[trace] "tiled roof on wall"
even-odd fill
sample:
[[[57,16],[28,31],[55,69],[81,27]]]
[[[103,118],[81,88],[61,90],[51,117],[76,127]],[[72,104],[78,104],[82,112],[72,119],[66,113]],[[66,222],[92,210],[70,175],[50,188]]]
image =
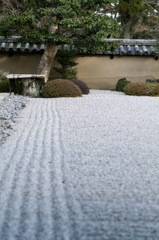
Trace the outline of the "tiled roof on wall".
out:
[[[114,52],[114,55],[143,55],[147,56],[149,55],[153,55],[157,54],[156,40],[152,40],[134,39],[105,39],[104,41],[108,42],[113,41],[117,42],[119,44],[119,48]]]
[[[0,37],[0,52],[18,52],[35,53],[43,53],[45,49],[45,45],[43,44],[20,42],[18,40],[19,37],[13,37],[5,39],[2,37]]]
[[[134,39],[103,39],[103,41],[108,42],[114,41],[118,43],[120,47],[113,52],[104,52],[100,51],[95,54],[106,55],[112,54],[115,55],[132,55],[151,56],[156,55],[157,51],[156,44],[156,40],[152,40]],[[45,49],[45,44],[36,43],[32,43],[20,42],[17,41],[19,37],[13,37],[5,39],[2,37],[0,37],[0,52],[18,52],[39,53],[43,53]],[[71,50],[75,50],[80,54],[87,54],[87,49],[83,49],[77,48],[76,49],[74,45],[69,46],[67,45],[59,45],[58,49],[64,49],[69,51]]]

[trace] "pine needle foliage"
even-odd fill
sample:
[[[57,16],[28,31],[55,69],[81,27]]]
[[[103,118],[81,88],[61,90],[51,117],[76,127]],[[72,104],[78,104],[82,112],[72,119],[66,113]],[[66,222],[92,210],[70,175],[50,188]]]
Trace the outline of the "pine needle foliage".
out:
[[[5,11],[1,14],[0,21],[0,36],[8,37],[11,36],[21,36],[23,40],[27,42],[37,42],[44,43],[53,42],[58,44],[72,44],[74,39],[79,39],[86,48],[87,44],[90,50],[92,46],[96,50],[101,48],[107,50],[111,49],[112,47],[116,47],[116,43],[113,42],[109,43],[105,43],[101,42],[102,38],[112,37],[114,38],[119,37],[121,29],[120,24],[114,19],[102,13],[98,14],[98,13],[102,7],[110,2],[114,2],[114,0],[23,0],[25,1],[17,0],[15,1],[11,0],[5,1],[3,0]],[[6,4],[10,1],[10,5]]]
[[[73,68],[79,64],[77,63],[71,59],[76,56],[76,53],[73,51],[62,50],[58,50],[57,54],[55,58],[56,61],[62,66],[61,68],[55,67],[53,67],[54,70],[60,74],[61,74],[61,78],[64,79],[77,79],[77,69],[75,68]]]

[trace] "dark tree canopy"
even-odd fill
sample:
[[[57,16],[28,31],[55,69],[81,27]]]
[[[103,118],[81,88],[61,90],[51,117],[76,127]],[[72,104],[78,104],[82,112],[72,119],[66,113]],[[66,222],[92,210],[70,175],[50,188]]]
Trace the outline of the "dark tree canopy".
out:
[[[112,37],[115,38],[119,37],[121,29],[117,21],[111,17],[105,15],[103,11],[105,5],[110,4],[110,2],[114,2],[114,0],[108,1],[110,0],[23,0],[25,1],[17,0],[2,0],[4,6],[0,21],[0,35],[6,37],[16,35],[18,35],[22,37],[21,41],[46,43],[46,50],[39,68],[38,72],[47,75],[50,67],[51,61],[55,56],[57,51],[57,46],[60,44],[69,44],[73,43],[73,39],[79,40],[74,43],[82,47],[86,47],[91,52],[95,52],[101,49],[105,51],[114,49],[116,45],[112,42],[108,43],[100,41],[104,38]],[[46,69],[48,69],[46,74]]]
[[[120,30],[120,28],[116,20],[103,14],[95,14],[100,8],[101,10],[103,4],[106,4],[110,1],[104,0],[60,0],[25,0],[23,1],[18,1],[16,5],[14,1],[11,2],[12,10],[15,9],[15,11],[10,11],[11,7],[6,9],[5,13],[0,22],[0,35],[5,36],[18,35],[22,36],[27,41],[35,41],[44,42],[53,41],[59,43],[68,43],[68,44],[72,42],[72,37],[76,37],[81,40],[91,38],[98,41],[102,38],[113,37],[118,37]],[[19,2],[19,7],[16,6]]]
[[[114,17],[116,19],[121,23],[121,26],[123,31],[120,37],[123,38],[153,38],[154,33],[156,28],[158,27],[159,18],[159,7],[158,0],[116,0],[114,4],[107,5],[106,4],[105,11],[111,13]]]

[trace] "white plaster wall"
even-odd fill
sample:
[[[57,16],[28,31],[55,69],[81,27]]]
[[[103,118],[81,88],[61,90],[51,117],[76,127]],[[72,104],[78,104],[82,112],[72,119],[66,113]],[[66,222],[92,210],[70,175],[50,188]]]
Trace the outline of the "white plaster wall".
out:
[[[77,56],[74,60],[78,63],[77,67],[78,71],[78,78],[83,81],[87,83],[90,88],[99,89],[115,89],[116,84],[119,79],[125,77],[129,80],[133,82],[145,82],[147,78],[159,78],[159,60],[155,60],[154,57],[145,56],[115,56],[113,60],[108,56]],[[37,69],[42,55],[40,54],[27,54],[15,53],[13,56],[9,57],[7,53],[0,53],[0,68],[8,71],[12,74],[18,73],[35,74],[37,73]],[[50,77],[52,79],[60,77],[61,76],[52,69],[51,68]],[[53,66],[58,66],[57,62],[53,61]]]

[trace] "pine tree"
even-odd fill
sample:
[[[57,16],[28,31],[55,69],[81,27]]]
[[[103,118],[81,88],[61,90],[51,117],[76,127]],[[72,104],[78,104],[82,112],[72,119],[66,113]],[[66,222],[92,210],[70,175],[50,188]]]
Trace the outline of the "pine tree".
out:
[[[76,56],[76,52],[75,51],[59,50],[58,51],[56,55],[55,60],[61,65],[60,69],[59,67],[53,67],[54,70],[60,74],[62,79],[77,79],[77,69],[75,68],[74,67],[78,65],[72,58]]]
[[[109,4],[111,0],[26,0],[22,1],[18,0],[19,7],[13,5],[14,0],[8,0],[16,11],[10,10],[5,3],[6,0],[4,2],[6,7],[5,12],[0,20],[0,35],[6,37],[16,35],[22,36],[22,40],[32,42],[42,42],[46,44],[46,48],[39,65],[37,73],[40,74],[45,74],[45,81],[49,80],[48,79],[53,60],[56,55],[58,46],[60,44],[72,44],[75,38],[80,41],[81,46],[87,46],[90,51],[97,51],[101,48],[106,51],[115,47],[114,43],[103,43],[101,38],[114,37],[118,37],[120,33],[120,26],[116,20],[104,14],[98,14],[105,4]]]
[[[120,37],[129,39],[132,38],[153,38],[155,29],[158,27],[159,17],[159,5],[158,0],[116,0],[113,4],[107,5],[105,9],[105,12],[111,14],[121,25],[123,31]]]

